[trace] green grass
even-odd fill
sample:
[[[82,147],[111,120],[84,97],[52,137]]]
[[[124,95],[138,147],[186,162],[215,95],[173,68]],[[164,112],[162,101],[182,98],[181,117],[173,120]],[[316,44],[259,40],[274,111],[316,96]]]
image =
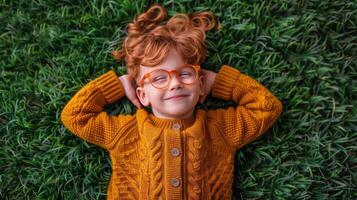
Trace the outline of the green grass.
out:
[[[357,2],[338,0],[285,1],[281,0],[269,1],[195,1],[181,0],[162,3],[170,13],[210,10],[216,13],[222,25],[222,32],[210,32],[207,38],[208,54],[205,66],[217,72],[222,64],[229,64],[257,79],[283,102],[284,111],[277,123],[260,139],[237,151],[233,199],[238,199],[238,188],[245,199],[357,199],[357,103],[357,64]],[[123,63],[115,63],[110,54],[125,35],[126,25],[135,15],[144,11],[150,4],[145,1],[85,1],[25,0],[11,1],[0,0],[0,175],[0,199],[104,199],[111,172],[110,160],[106,152],[98,147],[87,143],[72,135],[60,122],[60,111],[73,94],[91,80],[112,68],[121,74],[125,73]],[[108,107],[107,111],[113,114],[134,112],[134,107],[126,100]],[[207,107],[225,106],[227,102],[221,102],[209,99]]]

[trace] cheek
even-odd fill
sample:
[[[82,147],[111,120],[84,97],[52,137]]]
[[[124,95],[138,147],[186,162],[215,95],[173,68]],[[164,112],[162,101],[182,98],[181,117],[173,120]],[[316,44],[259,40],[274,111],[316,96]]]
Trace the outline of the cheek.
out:
[[[148,97],[150,101],[150,102],[154,102],[155,103],[163,101],[164,96],[162,92],[155,91],[151,91],[150,95]]]
[[[200,90],[201,90],[200,84],[195,84],[191,89],[190,87],[191,93],[194,95],[192,95],[194,99],[195,99],[199,98],[200,94]]]

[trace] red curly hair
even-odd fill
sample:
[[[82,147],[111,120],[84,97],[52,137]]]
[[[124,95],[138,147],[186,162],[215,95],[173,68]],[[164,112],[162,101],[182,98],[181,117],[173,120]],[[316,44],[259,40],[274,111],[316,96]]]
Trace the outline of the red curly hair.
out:
[[[126,63],[128,74],[136,79],[139,73],[139,69],[140,65],[152,67],[151,66],[159,65],[168,54],[170,49],[175,49],[183,58],[187,63],[194,64],[200,64],[204,61],[206,54],[206,46],[204,41],[206,36],[205,32],[209,31],[213,28],[219,29],[220,25],[214,14],[211,12],[203,12],[188,14],[177,14],[172,17],[164,24],[164,21],[167,16],[167,12],[164,8],[157,4],[152,6],[145,12],[136,17],[133,22],[128,24],[128,34],[123,43],[120,51],[112,51],[113,57],[119,61],[124,59]]]

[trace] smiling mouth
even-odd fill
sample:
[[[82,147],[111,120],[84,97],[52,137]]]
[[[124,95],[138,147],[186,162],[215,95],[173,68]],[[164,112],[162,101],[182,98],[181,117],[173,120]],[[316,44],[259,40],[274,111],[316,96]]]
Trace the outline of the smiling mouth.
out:
[[[165,99],[166,100],[179,100],[184,98],[188,96],[189,95],[179,95],[175,96]]]

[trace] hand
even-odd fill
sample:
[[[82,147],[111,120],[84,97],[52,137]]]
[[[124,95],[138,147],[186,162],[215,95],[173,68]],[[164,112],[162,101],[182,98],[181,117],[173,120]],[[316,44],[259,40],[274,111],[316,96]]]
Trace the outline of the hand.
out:
[[[204,77],[203,82],[204,80],[204,95],[200,96],[199,102],[203,104],[206,98],[210,92],[215,81],[217,73],[215,73],[215,72],[203,69],[201,69],[202,73],[201,77],[202,76]]]
[[[135,81],[131,76],[127,75],[123,75],[118,78],[123,86],[126,95],[129,100],[138,108],[142,108],[142,106],[137,96],[136,95],[136,90],[137,86]]]

